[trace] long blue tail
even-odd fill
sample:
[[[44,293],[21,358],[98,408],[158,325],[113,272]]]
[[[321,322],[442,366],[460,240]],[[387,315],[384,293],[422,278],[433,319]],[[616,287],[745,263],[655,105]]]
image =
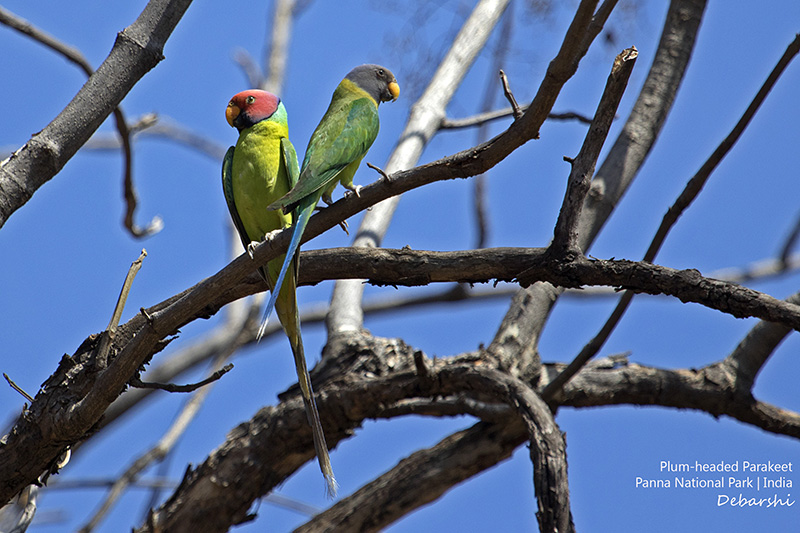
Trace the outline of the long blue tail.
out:
[[[257,342],[263,337],[286,274],[294,256],[299,248],[299,244],[310,217],[314,210],[315,203],[309,206],[301,205],[299,209],[299,217],[294,225],[294,229],[288,249],[278,277],[273,288],[260,326],[257,335]]]

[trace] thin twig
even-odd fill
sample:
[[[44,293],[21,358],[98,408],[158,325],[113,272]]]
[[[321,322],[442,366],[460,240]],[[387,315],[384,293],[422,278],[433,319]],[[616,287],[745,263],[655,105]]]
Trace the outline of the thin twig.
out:
[[[241,68],[247,80],[248,85],[253,88],[260,87],[264,80],[263,74],[258,66],[251,56],[247,51],[242,49],[234,51],[233,59]]]
[[[367,162],[366,165],[370,168],[376,171],[384,180],[389,181],[391,180],[390,176],[381,168],[371,163]]]
[[[30,402],[34,402],[34,398],[32,397],[13,381],[9,377],[6,373],[3,373],[3,376],[11,387],[20,394],[27,400]]]
[[[261,84],[252,87],[259,87],[275,94],[280,94],[284,82],[287,65],[288,51],[293,23],[295,16],[295,0],[277,0],[274,4],[273,18],[271,25],[271,35],[266,57],[264,71],[266,75]]]
[[[478,126],[513,115],[514,110],[510,107],[481,113],[472,116],[459,119],[451,119],[446,117],[441,120],[439,127],[440,130],[456,129],[460,129]],[[565,112],[563,113],[548,113],[548,119],[553,120],[574,120],[589,125],[592,119],[576,112]],[[523,112],[527,111],[530,105],[523,105],[518,108]]]
[[[487,245],[489,238],[489,218],[487,202],[487,171],[475,177],[473,185],[473,205],[476,228],[475,248],[482,248]],[[502,67],[506,58],[513,33],[514,11],[512,2],[503,14],[496,45],[492,57],[492,63],[491,72],[497,71],[502,72]],[[496,80],[489,75],[484,92],[483,101],[480,108],[482,112],[487,112],[493,107],[497,91]],[[478,128],[476,136],[476,144],[480,144],[486,141],[490,136],[489,122],[483,122]],[[511,110],[516,115],[519,111],[519,105]]]
[[[713,171],[732,148],[747,126],[785,69],[800,50],[800,34],[798,34],[786,50],[736,125],[689,181],[675,202],[667,211],[644,257],[644,261],[649,263],[653,261],[664,242],[669,232],[682,214],[699,194]],[[569,379],[577,373],[602,347],[627,309],[634,295],[632,291],[626,291],[597,335],[587,343],[573,361],[554,379],[542,390],[542,397],[546,400],[552,399]]]
[[[162,390],[173,393],[189,393],[194,391],[218,380],[227,373],[234,368],[234,365],[229,363],[220,369],[212,373],[210,376],[203,380],[192,384],[180,385],[169,383],[143,382],[138,377],[130,382],[133,387],[145,389],[155,389]]]
[[[515,120],[521,117],[523,113],[514,96],[509,86],[508,80],[505,72],[501,69],[499,72],[500,79],[503,87],[504,94],[506,98],[509,102],[511,106],[513,115]]]
[[[195,150],[217,162],[221,161],[225,154],[227,148],[203,136],[193,132],[177,123],[168,117],[148,113],[142,116],[130,126],[131,133],[134,139],[146,137],[158,137],[184,145]],[[119,149],[121,145],[119,138],[115,135],[96,133],[82,146],[80,150],[94,150],[98,151]]]
[[[798,216],[793,228],[783,245],[779,257],[780,263],[786,268],[788,268],[791,252],[800,237],[800,216]]]
[[[131,265],[125,279],[114,309],[112,316],[106,329],[102,334],[96,351],[95,362],[97,368],[101,370],[107,367],[108,356],[110,347],[116,333],[117,328],[128,297],[131,286],[136,275],[142,266],[143,260],[147,255],[146,249],[142,249],[140,255]]]

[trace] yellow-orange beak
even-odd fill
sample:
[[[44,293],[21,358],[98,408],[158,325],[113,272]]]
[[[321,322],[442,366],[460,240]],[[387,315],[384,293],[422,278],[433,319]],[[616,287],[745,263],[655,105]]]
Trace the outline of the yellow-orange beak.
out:
[[[233,101],[230,101],[226,109],[226,119],[230,126],[234,128],[234,121],[239,115],[241,111],[239,107],[235,105]]]
[[[399,84],[395,81],[393,81],[389,83],[388,88],[393,97],[392,101],[394,101],[399,97],[400,91]]]

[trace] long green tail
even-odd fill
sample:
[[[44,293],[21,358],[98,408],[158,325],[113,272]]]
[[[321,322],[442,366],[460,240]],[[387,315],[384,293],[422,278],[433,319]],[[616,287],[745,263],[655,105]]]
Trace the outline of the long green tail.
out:
[[[305,358],[300,326],[300,321],[296,298],[296,280],[294,271],[290,275],[290,280],[284,288],[284,280],[297,251],[303,232],[314,209],[315,201],[309,208],[301,210],[292,237],[289,248],[276,281],[272,288],[270,297],[258,335],[260,341],[274,307],[290,342],[294,358],[297,376],[301,390],[308,422],[312,429],[313,441],[319,465],[326,482],[328,497],[335,497],[338,487],[333,472],[318,409],[315,401],[313,389]]]

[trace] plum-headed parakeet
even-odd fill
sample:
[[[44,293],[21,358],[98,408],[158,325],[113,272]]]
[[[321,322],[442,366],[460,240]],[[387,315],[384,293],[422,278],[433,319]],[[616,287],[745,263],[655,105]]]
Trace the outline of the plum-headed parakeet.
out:
[[[248,90],[235,95],[228,104],[226,115],[227,122],[239,131],[239,137],[235,146],[229,148],[223,161],[222,172],[223,189],[230,214],[244,246],[248,251],[251,243],[261,241],[268,232],[290,226],[296,218],[296,212],[270,210],[266,207],[283,196],[297,183],[299,172],[296,152],[288,137],[287,113],[283,104],[277,96],[261,90]],[[275,284],[285,257],[280,255],[259,269],[260,274],[272,291],[274,307],[290,343],[307,416],[312,429],[314,445],[321,470],[326,480],[328,492],[334,496],[336,485],[304,355],[296,296],[296,261],[290,260],[293,265],[283,284]]]
[[[289,192],[270,204],[268,208],[285,213],[297,212],[293,234],[275,286],[280,287],[291,263],[297,261],[297,253],[303,232],[320,198],[328,204],[332,203],[331,195],[338,182],[358,195],[359,187],[353,185],[353,177],[361,161],[373,143],[379,131],[378,104],[383,102],[396,100],[399,95],[399,86],[392,72],[380,65],[366,64],[352,69],[335,89],[329,107],[312,135],[307,148],[298,180]],[[266,309],[261,328],[265,328],[276,297],[274,291]]]

